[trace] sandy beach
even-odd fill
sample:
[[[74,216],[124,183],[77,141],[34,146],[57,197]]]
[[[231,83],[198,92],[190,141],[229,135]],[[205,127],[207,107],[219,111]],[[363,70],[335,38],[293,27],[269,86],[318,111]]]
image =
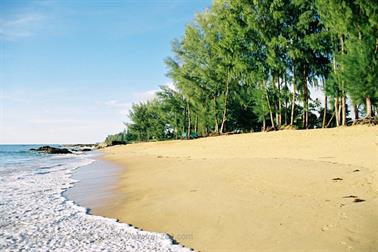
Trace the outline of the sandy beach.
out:
[[[256,133],[205,138],[188,141],[171,141],[134,144],[103,149],[104,158],[121,166],[122,170],[116,183],[114,197],[95,213],[115,218],[148,231],[164,232],[172,235],[179,243],[199,251],[378,251],[378,127],[367,127],[359,126],[346,128]]]

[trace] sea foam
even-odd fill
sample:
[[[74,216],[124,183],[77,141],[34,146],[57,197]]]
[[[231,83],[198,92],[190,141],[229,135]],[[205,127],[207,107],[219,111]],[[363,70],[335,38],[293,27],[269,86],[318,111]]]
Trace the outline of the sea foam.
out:
[[[78,167],[89,164],[94,161],[84,156],[70,157],[76,162],[65,162],[54,165],[42,166],[38,169],[30,170],[22,170],[18,172],[12,172],[0,178],[0,251],[110,251],[190,251],[180,245],[174,244],[167,234],[148,232],[139,230],[127,224],[117,222],[116,220],[87,214],[87,209],[79,206],[61,195],[77,181],[71,178],[72,172]],[[53,157],[57,159],[62,157]]]

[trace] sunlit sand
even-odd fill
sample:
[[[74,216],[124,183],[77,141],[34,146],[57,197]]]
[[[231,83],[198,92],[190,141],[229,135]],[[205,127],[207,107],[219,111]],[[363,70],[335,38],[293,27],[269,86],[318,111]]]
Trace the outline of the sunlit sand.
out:
[[[347,251],[374,251],[378,246],[378,164],[377,147],[378,127],[352,127],[348,128],[257,133],[206,138],[189,141],[172,141],[153,143],[143,143],[112,147],[104,150],[105,158],[125,167],[117,183],[117,195],[111,203],[102,207],[101,214],[113,217],[146,230],[169,233],[181,244],[202,251]]]

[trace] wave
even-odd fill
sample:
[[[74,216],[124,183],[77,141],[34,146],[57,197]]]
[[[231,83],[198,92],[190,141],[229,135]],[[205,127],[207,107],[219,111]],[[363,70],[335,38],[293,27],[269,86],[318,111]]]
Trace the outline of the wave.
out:
[[[173,242],[169,235],[144,231],[139,230],[127,224],[117,222],[117,220],[88,214],[88,209],[77,205],[63,196],[64,191],[73,186],[78,181],[71,178],[74,169],[89,164],[95,160],[82,156],[56,156],[50,160],[60,161],[54,164],[41,164],[40,169],[26,170],[21,170],[7,174],[1,178],[0,191],[1,195],[0,210],[0,251],[9,251],[33,250],[40,251],[56,250],[63,251],[189,251],[191,250]],[[68,162],[61,163],[62,159]]]

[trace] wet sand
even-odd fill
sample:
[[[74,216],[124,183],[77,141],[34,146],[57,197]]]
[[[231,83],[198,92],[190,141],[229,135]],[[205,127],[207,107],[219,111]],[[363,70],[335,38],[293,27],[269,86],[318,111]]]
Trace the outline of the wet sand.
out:
[[[121,168],[119,166],[103,160],[100,155],[97,155],[94,162],[88,165],[79,168],[73,173],[72,178],[79,180],[75,185],[67,190],[63,195],[77,204],[84,207],[89,208],[91,214],[110,217],[112,216],[105,216],[108,211],[116,207],[116,203],[112,200],[117,197],[118,191],[116,190],[117,186],[118,178],[121,172]]]
[[[147,230],[169,233],[182,244],[200,251],[375,251],[378,247],[378,127],[351,127],[335,129],[269,132],[205,138],[189,141],[172,141],[153,143],[145,143],[107,148],[103,151],[106,159],[123,167],[117,181],[113,197],[108,206],[102,206],[102,214],[134,225]]]

